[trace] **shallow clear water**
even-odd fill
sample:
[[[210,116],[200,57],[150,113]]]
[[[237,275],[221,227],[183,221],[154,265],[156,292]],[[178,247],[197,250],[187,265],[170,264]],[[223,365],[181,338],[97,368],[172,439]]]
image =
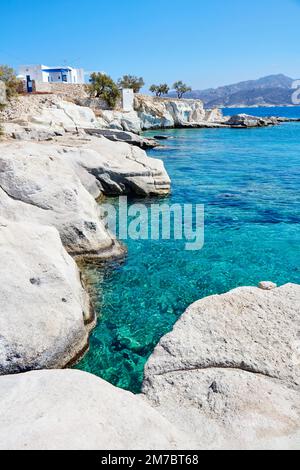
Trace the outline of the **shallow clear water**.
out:
[[[111,263],[102,268],[88,268],[87,272],[90,277],[99,314],[99,323],[92,335],[90,351],[77,367],[95,374],[120,387],[136,392],[140,391],[145,363],[160,338],[169,331],[189,304],[208,295],[225,292],[232,288],[244,285],[255,285],[262,280],[271,280],[280,284],[288,282],[300,282],[300,215],[299,211],[300,195],[300,123],[293,123],[271,128],[242,130],[229,129],[179,130],[163,131],[172,138],[165,143],[166,147],[149,152],[151,156],[162,158],[171,177],[173,190],[169,202],[205,203],[205,247],[199,252],[186,252],[182,241],[128,241],[128,255],[123,264]],[[276,113],[274,109],[267,109],[266,115],[274,114],[300,117],[300,109],[286,108]],[[163,134],[156,131],[148,135]]]

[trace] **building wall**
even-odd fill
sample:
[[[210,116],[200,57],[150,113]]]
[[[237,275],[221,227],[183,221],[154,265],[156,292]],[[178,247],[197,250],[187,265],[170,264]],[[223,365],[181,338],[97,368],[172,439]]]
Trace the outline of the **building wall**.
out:
[[[123,89],[122,92],[122,107],[124,111],[129,112],[134,110],[134,93],[132,89]]]
[[[24,76],[25,80],[27,75],[30,75],[31,79],[37,81],[42,82],[47,81],[48,83],[48,74],[44,72],[42,72],[42,65],[26,65],[24,66],[20,66],[19,70],[19,74]]]
[[[84,69],[83,69],[79,68],[81,69],[76,69],[77,75],[77,83],[80,84],[84,84],[85,82],[85,76]]]

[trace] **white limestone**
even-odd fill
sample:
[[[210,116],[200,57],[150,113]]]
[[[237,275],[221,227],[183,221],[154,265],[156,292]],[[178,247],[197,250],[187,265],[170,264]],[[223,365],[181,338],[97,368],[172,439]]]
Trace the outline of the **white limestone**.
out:
[[[224,295],[208,297],[190,306],[171,332],[162,339],[146,365],[143,391],[150,403],[183,432],[190,433],[196,440],[198,448],[212,448],[216,449],[271,448],[300,448],[300,337],[300,286],[290,284],[269,291],[248,287],[236,289]]]
[[[76,264],[63,248],[58,232],[54,228],[25,222],[17,223],[5,219],[0,216],[0,279],[0,375],[23,372],[32,369],[63,367],[87,347],[89,327],[84,325],[93,321],[88,298],[81,284]],[[25,392],[23,399],[27,400]]]
[[[98,378],[89,374],[72,370],[66,371],[40,371],[16,376],[0,377],[0,448],[12,450],[114,450],[175,449],[188,448],[189,442],[170,423],[139,398],[125,391],[118,389]]]

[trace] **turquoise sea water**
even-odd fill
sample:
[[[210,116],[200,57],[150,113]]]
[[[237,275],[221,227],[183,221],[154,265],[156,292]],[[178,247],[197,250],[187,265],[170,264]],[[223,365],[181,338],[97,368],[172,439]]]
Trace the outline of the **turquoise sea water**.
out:
[[[244,130],[234,129],[174,130],[153,132],[148,135],[166,134],[171,137],[163,148],[149,152],[151,156],[163,159],[172,180],[172,195],[166,201],[205,204],[205,246],[200,252],[189,252],[184,250],[184,243],[180,241],[128,241],[128,255],[123,263],[111,263],[101,268],[86,268],[91,281],[99,316],[98,326],[92,334],[90,351],[77,367],[95,374],[120,387],[136,392],[140,391],[145,363],[161,336],[170,331],[178,318],[191,303],[208,295],[225,292],[238,286],[255,285],[262,280],[270,280],[282,284],[289,282],[300,282],[300,215],[299,211],[300,195],[300,123],[289,123],[278,127]],[[246,110],[252,114],[300,117],[300,108],[268,109]],[[157,201],[147,200],[148,205]],[[237,111],[229,110],[230,115]]]

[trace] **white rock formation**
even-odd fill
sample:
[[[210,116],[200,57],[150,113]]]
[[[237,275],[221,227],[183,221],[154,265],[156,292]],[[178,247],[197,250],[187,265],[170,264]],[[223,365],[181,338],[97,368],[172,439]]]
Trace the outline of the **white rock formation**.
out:
[[[114,142],[124,142],[138,147],[145,150],[154,148],[159,146],[157,140],[150,138],[146,138],[134,133],[116,129],[86,129],[85,131],[88,135],[97,136],[102,136]]]
[[[135,99],[135,109],[141,121],[141,126],[143,130],[165,128],[190,127],[200,127],[204,125],[215,124],[224,118],[219,110],[207,111],[204,108],[203,102],[199,100],[178,99],[160,98],[151,97],[143,95],[137,95]]]
[[[205,110],[202,101],[198,100],[193,100],[165,98],[159,98],[143,95],[136,95],[135,100],[135,111],[126,113],[117,111],[101,111],[101,116],[97,119],[101,127],[139,133],[144,130],[167,128],[188,127],[216,127],[222,125],[224,118],[220,110],[216,109],[210,110]]]
[[[48,225],[54,225],[59,231],[64,245],[71,254],[88,254],[106,257],[117,251],[122,251],[115,239],[106,231],[100,219],[100,209],[94,199],[103,194],[114,195],[133,193],[141,195],[164,195],[170,192],[170,180],[160,160],[148,158],[144,150],[121,143],[115,143],[103,138],[89,138],[81,140],[73,138],[60,140],[61,144],[55,144],[24,142],[8,142],[0,144],[0,204],[1,214],[11,220],[31,220]]]
[[[263,290],[271,290],[278,287],[277,284],[269,281],[263,281],[259,283],[258,287]]]
[[[1,280],[0,291],[0,375],[16,373],[32,369],[64,367],[87,347],[89,327],[84,325],[93,322],[93,316],[90,310],[89,300],[81,284],[76,264],[63,248],[58,232],[54,228],[22,222],[17,224],[0,217],[0,276]],[[25,390],[23,398],[27,399]]]
[[[112,111],[102,110],[101,115],[98,119],[99,124],[104,128],[108,128],[112,129],[123,130],[128,132],[132,132],[138,134],[142,131],[141,121],[138,115],[135,111],[127,112]]]
[[[92,138],[82,142],[78,142],[77,147],[69,148],[64,148],[64,158],[66,162],[72,163],[81,178],[84,171],[93,176],[98,183],[102,192],[107,195],[119,195],[132,193],[144,196],[151,195],[164,195],[169,194],[171,182],[167,173],[161,160],[148,157],[146,153],[140,149],[121,142],[112,142],[103,137],[99,138]]]
[[[14,143],[10,142],[0,145],[0,214],[10,220],[21,221],[32,221],[46,225],[52,225],[58,229],[63,243],[67,250],[72,254],[95,254],[106,256],[107,252],[114,251],[118,245],[111,235],[107,233],[99,217],[99,207],[93,197],[85,188],[71,166],[66,160],[63,148],[42,144],[18,142]]]
[[[243,128],[248,128],[265,127],[277,125],[281,122],[280,118],[274,117],[258,117],[252,116],[245,114],[240,114],[227,118],[226,122],[232,127]]]
[[[267,292],[257,288],[240,288],[221,296],[214,296],[201,300],[190,307],[175,326],[173,331],[162,339],[146,366],[143,390],[150,402],[166,417],[183,432],[191,433],[196,440],[198,448],[300,448],[300,337],[300,285],[287,285]]]
[[[96,377],[79,371],[40,371],[14,376],[0,377],[0,448],[11,450],[112,450],[177,449],[188,448],[189,443],[172,425],[138,397],[116,388]]]
[[[69,131],[73,132],[78,128],[85,128],[100,127],[94,112],[90,108],[78,106],[73,103],[65,101],[59,97],[54,95],[44,97],[32,95],[32,96],[20,97],[12,101],[10,105],[1,112],[2,120],[6,122],[12,122],[26,126],[32,126],[36,129],[45,130]]]

